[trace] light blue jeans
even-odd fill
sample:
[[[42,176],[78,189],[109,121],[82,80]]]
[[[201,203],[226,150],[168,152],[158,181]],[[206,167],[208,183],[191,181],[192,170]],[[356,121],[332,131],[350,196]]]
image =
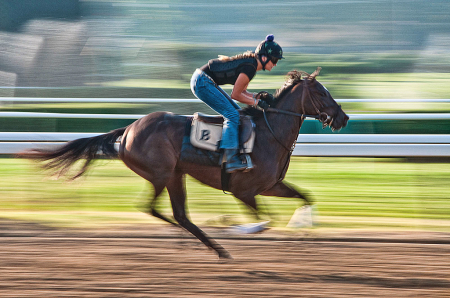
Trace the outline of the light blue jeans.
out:
[[[201,70],[197,69],[192,76],[190,84],[192,92],[196,97],[204,102],[215,111],[224,117],[224,121],[220,148],[225,149],[238,149],[239,147],[238,133],[239,121],[239,112],[240,108],[223,89],[216,85],[212,79]]]

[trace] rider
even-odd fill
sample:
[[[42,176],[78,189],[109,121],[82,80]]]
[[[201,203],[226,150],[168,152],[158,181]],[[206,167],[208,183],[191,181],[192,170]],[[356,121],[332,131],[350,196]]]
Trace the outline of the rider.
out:
[[[270,100],[274,98],[269,94],[259,95],[247,91],[248,84],[253,78],[258,70],[265,70],[271,71],[277,63],[279,59],[283,59],[282,53],[282,49],[274,40],[274,35],[268,35],[265,40],[258,45],[254,53],[250,51],[231,57],[221,56],[217,59],[213,59],[203,66],[195,71],[191,79],[191,89],[194,95],[224,117],[222,137],[220,148],[224,150],[226,157],[226,172],[230,173],[241,170],[247,169],[247,165],[240,156],[239,151],[238,131],[239,121],[239,112],[240,108],[232,99],[242,103],[265,109],[269,107]],[[231,97],[218,85],[230,84],[234,85],[231,95]]]

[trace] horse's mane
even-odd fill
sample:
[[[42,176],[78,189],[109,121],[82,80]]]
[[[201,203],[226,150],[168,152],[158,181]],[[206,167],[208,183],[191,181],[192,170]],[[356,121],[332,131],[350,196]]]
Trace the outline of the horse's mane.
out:
[[[286,76],[286,80],[283,86],[275,92],[274,96],[276,100],[276,101],[289,91],[296,85],[304,80],[303,78],[309,76],[309,74],[303,71],[300,71],[294,70],[289,72],[288,72]]]
[[[301,82],[303,82],[305,78],[310,76],[310,74],[306,72],[302,71],[293,70],[293,71],[288,72],[286,76],[286,80],[282,87],[276,90],[274,94],[275,101],[274,105],[288,92],[296,85]],[[246,114],[253,116],[257,116],[262,115],[261,111],[258,110],[250,106],[244,109]]]

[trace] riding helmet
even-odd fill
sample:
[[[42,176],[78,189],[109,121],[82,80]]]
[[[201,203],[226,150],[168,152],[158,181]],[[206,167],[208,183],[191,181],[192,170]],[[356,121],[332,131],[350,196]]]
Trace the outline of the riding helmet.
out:
[[[272,58],[280,59],[284,59],[282,49],[280,45],[274,41],[274,34],[270,34],[266,36],[266,39],[259,44],[256,49],[255,52],[263,65],[263,69],[265,70],[265,64]],[[261,60],[261,56],[266,56],[268,59],[264,64]]]
[[[255,51],[256,54],[260,55],[264,55],[269,58],[273,57],[279,59],[283,59],[284,57],[282,56],[283,52],[281,47],[278,43],[274,42],[274,35],[270,34],[271,35],[267,35],[266,39],[260,43],[257,47]]]

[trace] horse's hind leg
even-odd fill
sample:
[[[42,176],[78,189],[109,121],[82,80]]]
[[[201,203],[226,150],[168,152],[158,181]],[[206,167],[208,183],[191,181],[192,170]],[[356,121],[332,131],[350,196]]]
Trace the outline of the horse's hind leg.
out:
[[[165,187],[166,186],[159,186],[161,187],[154,186],[154,195],[150,202],[149,206],[148,213],[173,225],[179,227],[179,225],[170,219],[163,215],[159,213],[156,209],[157,204],[159,196]]]
[[[175,172],[173,176],[167,185],[167,190],[168,190],[172,206],[174,218],[181,226],[192,234],[205,244],[206,246],[215,250],[220,258],[231,258],[231,256],[225,249],[212,239],[208,238],[208,237],[203,231],[190,221],[187,215],[185,206],[186,202],[186,197],[184,181],[184,174],[179,172]]]
[[[291,198],[298,198],[304,200],[306,205],[311,205],[313,202],[309,195],[305,194],[306,193],[301,193],[293,187],[289,185],[282,181],[280,181],[272,187],[272,188],[261,193],[261,195],[268,196],[286,197]]]

